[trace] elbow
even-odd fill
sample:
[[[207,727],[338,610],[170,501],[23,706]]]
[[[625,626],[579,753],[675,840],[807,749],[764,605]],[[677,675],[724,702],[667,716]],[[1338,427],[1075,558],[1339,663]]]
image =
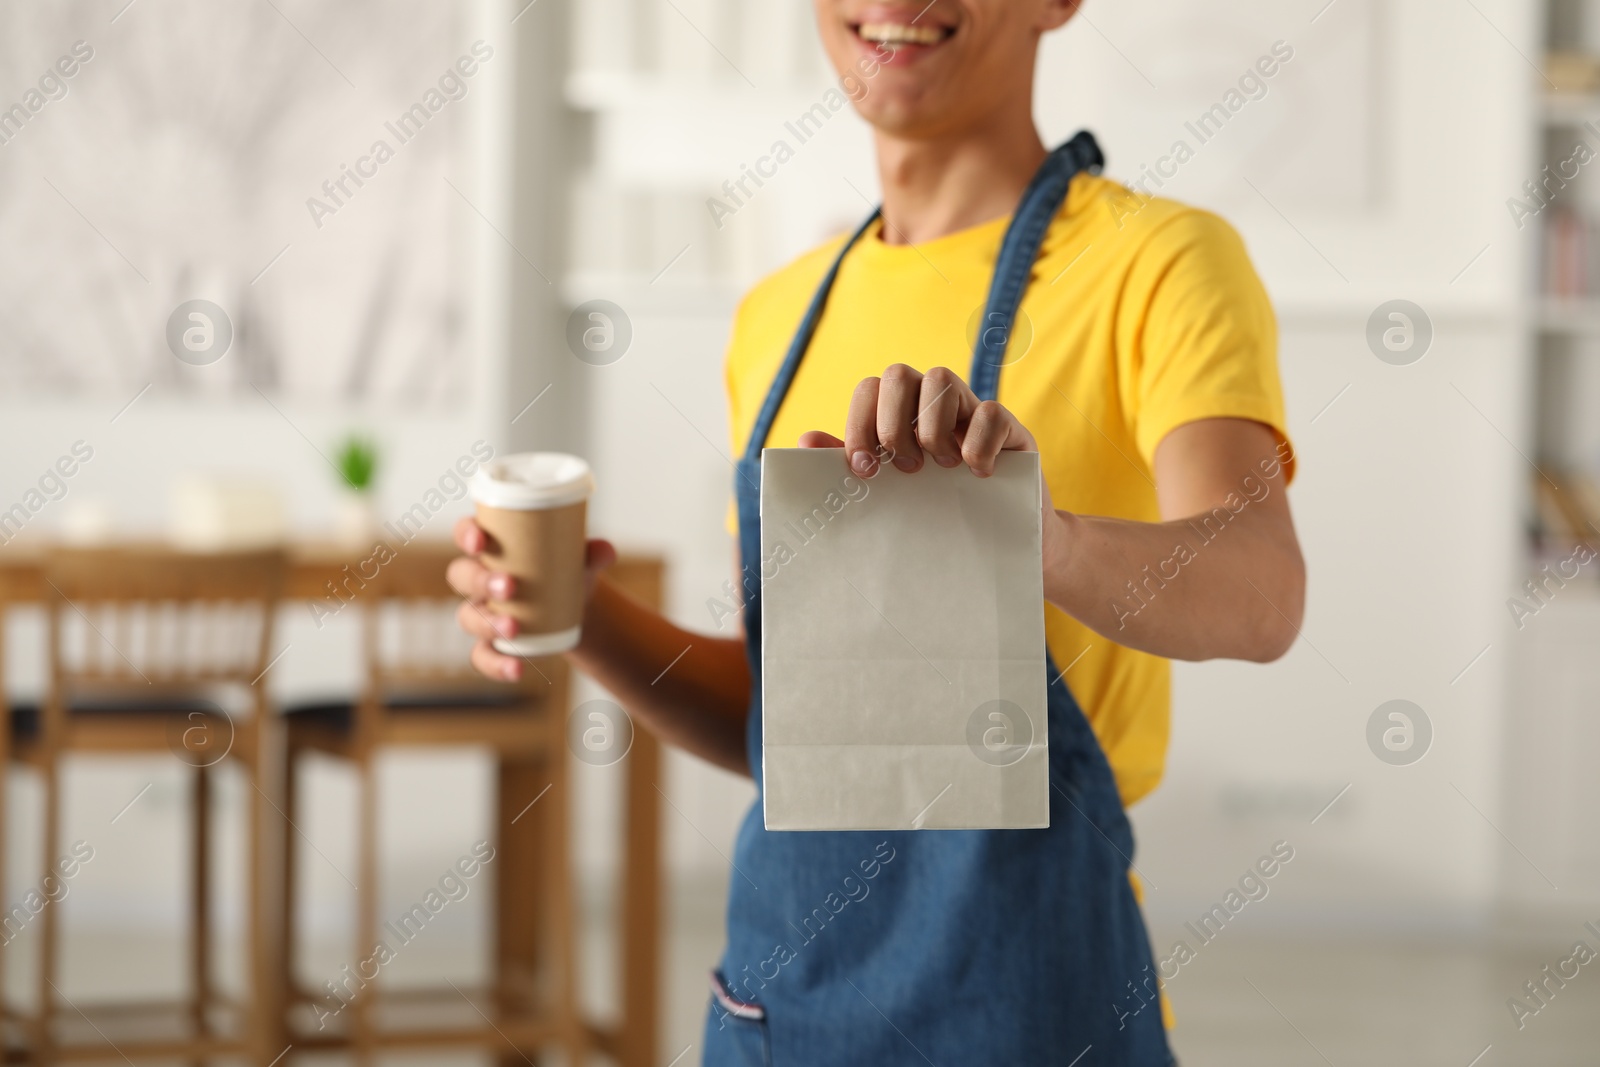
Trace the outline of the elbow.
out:
[[[1258,589],[1260,605],[1254,616],[1254,624],[1241,658],[1258,663],[1271,663],[1283,657],[1297,641],[1300,635],[1304,612],[1306,578],[1303,560],[1297,551],[1269,589]]]
[[[1241,658],[1257,663],[1264,664],[1272,663],[1283,657],[1293,645],[1298,635],[1297,631],[1286,625],[1281,625],[1276,627],[1268,628]]]

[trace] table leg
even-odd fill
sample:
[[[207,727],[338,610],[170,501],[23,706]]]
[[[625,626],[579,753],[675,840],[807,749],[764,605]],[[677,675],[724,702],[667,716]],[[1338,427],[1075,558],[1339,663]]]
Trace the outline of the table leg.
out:
[[[649,1067],[658,1061],[662,951],[661,808],[663,782],[661,745],[653,735],[641,729],[636,731],[627,762],[621,904],[621,969],[623,1017],[617,1045],[621,1067]]]
[[[251,1062],[259,1067],[285,1063],[288,1045],[286,1017],[289,979],[285,941],[289,935],[281,873],[290,833],[284,800],[285,760],[283,725],[263,704],[258,705],[250,730],[254,734],[251,764],[243,769],[251,786],[246,805],[250,825],[248,868],[248,900],[251,1000]]]
[[[526,1014],[538,998],[547,996],[548,986],[540,983],[541,918],[547,912],[546,877],[542,861],[550,834],[541,794],[552,784],[545,759],[502,756],[497,768],[497,833],[493,865],[496,890],[495,947],[495,985],[500,1013],[511,1015]],[[527,1060],[519,1053],[507,1047],[498,1053],[500,1067],[526,1067]]]

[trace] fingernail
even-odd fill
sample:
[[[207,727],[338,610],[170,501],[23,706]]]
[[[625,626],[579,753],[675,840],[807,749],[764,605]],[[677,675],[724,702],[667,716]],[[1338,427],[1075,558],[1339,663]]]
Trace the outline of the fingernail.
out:
[[[870,474],[874,466],[874,462],[870,454],[865,451],[856,451],[851,458],[852,468],[858,473],[864,475]]]
[[[511,660],[504,665],[501,672],[503,677],[507,680],[517,680],[521,674],[521,663],[515,660]]]
[[[893,461],[896,468],[904,472],[910,472],[915,470],[918,466],[916,459],[908,455],[898,455]]]
[[[944,456],[942,457],[935,457],[937,462],[941,467],[950,468],[957,466],[960,462],[959,458],[955,457]]]
[[[515,636],[517,628],[517,619],[506,616],[494,617],[493,624],[497,633],[504,637],[510,637]]]
[[[499,574],[489,578],[489,588],[491,595],[501,599],[511,597],[513,581],[509,575]]]

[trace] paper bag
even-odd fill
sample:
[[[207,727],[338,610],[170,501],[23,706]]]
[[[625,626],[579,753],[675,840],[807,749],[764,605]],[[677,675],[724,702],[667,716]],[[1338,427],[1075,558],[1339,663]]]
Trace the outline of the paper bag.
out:
[[[761,481],[762,679],[764,815],[768,830],[1031,828],[1048,826],[1049,798],[1041,537],[1040,467],[1037,453],[1004,452],[990,478],[929,463],[912,475],[886,467],[870,480],[851,473],[839,449],[765,449]]]

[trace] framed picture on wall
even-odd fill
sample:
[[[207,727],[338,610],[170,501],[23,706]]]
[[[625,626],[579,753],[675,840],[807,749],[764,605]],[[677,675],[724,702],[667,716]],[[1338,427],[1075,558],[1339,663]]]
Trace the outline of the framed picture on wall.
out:
[[[354,0],[226,5],[197,0],[7,5],[0,16],[0,215],[0,388],[11,394],[129,393],[150,382],[221,398],[254,390],[300,402],[361,403],[451,410],[466,402],[472,387],[473,236],[484,223],[475,194],[474,112],[511,73],[508,48],[473,33],[473,3],[432,0]],[[225,336],[227,349],[212,361],[203,345]],[[174,344],[198,346],[199,357],[174,359]]]

